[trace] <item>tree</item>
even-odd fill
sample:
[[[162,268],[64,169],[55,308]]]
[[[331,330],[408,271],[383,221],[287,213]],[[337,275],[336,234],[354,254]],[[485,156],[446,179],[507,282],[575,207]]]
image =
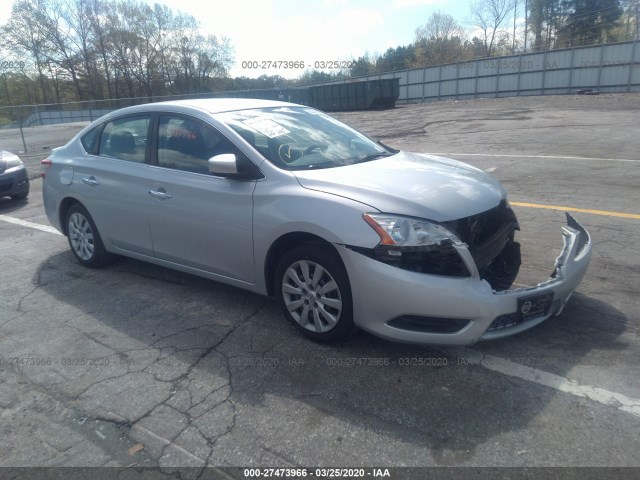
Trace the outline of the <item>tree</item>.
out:
[[[14,3],[9,21],[5,29],[6,33],[6,42],[7,47],[17,52],[32,61],[35,68],[35,72],[41,95],[36,96],[36,100],[46,103],[50,101],[50,93],[46,75],[48,64],[47,58],[50,46],[40,26],[34,20],[34,6],[30,1],[20,0]]]
[[[526,0],[513,0],[511,4],[513,13],[513,26],[512,41],[511,54],[514,54],[516,52],[517,34],[517,24],[518,18],[519,8]],[[526,11],[525,14],[526,16]]]
[[[199,23],[193,16],[174,12],[166,7],[158,5],[151,6],[143,0],[16,0],[8,24],[1,29],[3,40],[0,44],[18,55],[30,65],[25,74],[38,84],[39,90],[36,97],[30,99],[30,103],[72,101],[87,98],[95,99],[145,96],[149,98],[170,93],[190,93],[210,90],[215,83],[213,78],[228,77],[228,71],[233,62],[233,49],[229,39],[199,33]],[[0,92],[0,102],[10,102],[8,83]],[[25,91],[33,91],[31,82],[25,82]],[[16,83],[14,76],[5,78],[6,82]]]
[[[466,50],[466,34],[458,22],[450,15],[437,11],[430,16],[427,22],[416,29],[415,35],[414,52],[412,66],[419,67],[449,63],[466,59],[468,56]]]
[[[357,59],[352,61],[352,65],[350,69],[349,68],[351,77],[367,75],[375,72],[375,63],[367,51],[365,54]]]
[[[305,84],[320,83],[328,82],[339,79],[343,77],[342,73],[339,71],[335,73],[330,73],[319,70],[306,70],[295,83],[303,85]]]
[[[424,25],[417,27],[416,32],[416,41],[435,39],[441,38],[446,39],[454,37],[463,37],[465,33],[463,29],[455,19],[451,15],[438,11],[432,14]]]
[[[375,61],[375,70],[380,73],[384,72],[400,70],[410,68],[413,63],[415,48],[411,45],[409,46],[399,46],[396,48],[390,48],[381,56]]]
[[[620,19],[620,25],[616,28],[617,38],[623,40],[640,40],[640,26],[639,22],[640,12],[640,0],[622,0],[621,5],[623,13]]]
[[[563,2],[568,11],[565,24],[562,28],[563,35],[567,40],[568,46],[576,46],[589,45],[609,42],[612,30],[616,27],[623,13],[619,0],[566,0]]]
[[[472,15],[471,19],[473,26],[481,31],[485,52],[485,56],[489,57],[494,53],[494,49],[499,42],[503,40],[506,32],[501,31],[508,14],[511,9],[508,0],[479,0],[471,5],[471,11]]]

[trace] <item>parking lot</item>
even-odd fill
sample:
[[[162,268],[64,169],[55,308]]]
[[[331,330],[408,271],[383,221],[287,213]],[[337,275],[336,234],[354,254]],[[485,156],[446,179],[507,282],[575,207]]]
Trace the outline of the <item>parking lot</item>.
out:
[[[399,107],[392,110],[338,113],[336,117],[395,148],[446,155],[469,163],[495,175],[505,186],[520,222],[523,262],[517,285],[534,285],[547,279],[562,245],[563,210],[569,210],[589,231],[594,242],[592,263],[583,281],[562,314],[519,336],[462,348],[394,344],[361,332],[339,345],[318,345],[302,337],[283,317],[274,300],[210,281],[125,258],[102,270],[85,269],[74,260],[64,237],[50,228],[43,211],[38,165],[50,148],[66,142],[81,126],[33,127],[24,131],[33,148],[24,156],[33,178],[30,198],[22,203],[0,198],[0,438],[0,466],[161,466],[169,472],[178,467],[225,466],[513,466],[640,467],[640,340],[638,335],[640,283],[640,94],[485,99]],[[22,148],[19,131],[0,130],[0,145],[15,152]]]

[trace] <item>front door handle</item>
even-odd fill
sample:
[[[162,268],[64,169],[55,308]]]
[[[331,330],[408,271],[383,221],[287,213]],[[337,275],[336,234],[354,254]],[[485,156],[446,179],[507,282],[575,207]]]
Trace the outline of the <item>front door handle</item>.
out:
[[[94,176],[89,176],[91,177],[84,177],[82,178],[82,182],[88,185],[93,186],[99,185],[99,183],[95,178]]]
[[[161,190],[149,190],[149,194],[157,198],[162,200],[171,199],[172,195],[169,194],[164,191],[164,189],[159,189]]]

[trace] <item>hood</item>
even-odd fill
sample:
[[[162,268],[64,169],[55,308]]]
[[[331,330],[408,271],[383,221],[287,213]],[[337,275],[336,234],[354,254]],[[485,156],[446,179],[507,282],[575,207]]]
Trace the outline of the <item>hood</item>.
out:
[[[447,158],[413,153],[400,152],[396,155],[358,164],[333,168],[292,172],[304,188],[320,191],[345,197],[368,205],[382,212],[416,217],[441,222],[453,220],[483,212],[497,206],[506,195],[505,191],[496,179],[483,171],[461,162]]]

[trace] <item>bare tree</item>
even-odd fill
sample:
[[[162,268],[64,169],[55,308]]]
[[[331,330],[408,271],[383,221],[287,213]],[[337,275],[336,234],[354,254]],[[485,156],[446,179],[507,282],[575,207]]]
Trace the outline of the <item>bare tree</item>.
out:
[[[515,53],[516,49],[517,29],[517,21],[519,8],[525,0],[513,0],[512,4],[513,14],[513,24],[512,43],[511,54]],[[526,17],[526,10],[525,15]]]
[[[485,49],[486,56],[491,56],[497,43],[501,38],[502,34],[501,29],[505,25],[505,20],[511,9],[509,0],[479,0],[471,5],[471,22],[473,26],[482,31],[482,37]]]
[[[464,44],[466,37],[465,31],[451,15],[437,11],[431,15],[426,23],[417,28],[415,38],[414,67],[423,67],[429,65],[443,64],[457,61],[465,58],[465,48]]]
[[[195,17],[158,5],[151,6],[143,0],[16,0],[8,24],[1,29],[2,47],[23,59],[29,59],[24,80],[15,72],[3,72],[0,94],[4,102],[10,102],[12,88],[24,81],[23,91],[31,92],[36,81],[40,89],[38,97],[30,100],[34,102],[64,101],[88,98],[94,99],[142,96],[152,97],[168,93],[198,92],[210,90],[216,79],[226,77],[233,62],[233,49],[228,39],[202,34]]]
[[[428,40],[432,38],[441,38],[448,39],[456,36],[461,37],[465,34],[464,30],[455,19],[451,15],[438,11],[432,14],[424,25],[419,26],[416,30],[416,40]]]
[[[40,101],[48,102],[50,97],[46,73],[48,65],[47,57],[47,53],[50,48],[42,30],[38,24],[33,21],[34,16],[33,12],[34,8],[32,4],[29,0],[19,0],[13,4],[11,16],[6,27],[6,46],[17,52],[23,53],[26,58],[30,58],[33,62],[41,94]]]
[[[98,98],[97,71],[95,53],[93,46],[94,41],[93,36],[93,30],[91,22],[91,8],[88,0],[65,0],[59,4],[61,17],[68,28],[66,34],[68,42],[70,42],[81,62],[83,77],[87,80],[89,87],[89,94],[91,98]]]
[[[93,36],[93,48],[96,53],[96,72],[101,78],[97,79],[98,81],[102,80],[106,84],[107,98],[113,98],[114,94],[112,88],[112,79],[113,75],[108,48],[107,36],[108,34],[106,15],[108,8],[101,0],[88,0],[89,4],[88,14]]]

